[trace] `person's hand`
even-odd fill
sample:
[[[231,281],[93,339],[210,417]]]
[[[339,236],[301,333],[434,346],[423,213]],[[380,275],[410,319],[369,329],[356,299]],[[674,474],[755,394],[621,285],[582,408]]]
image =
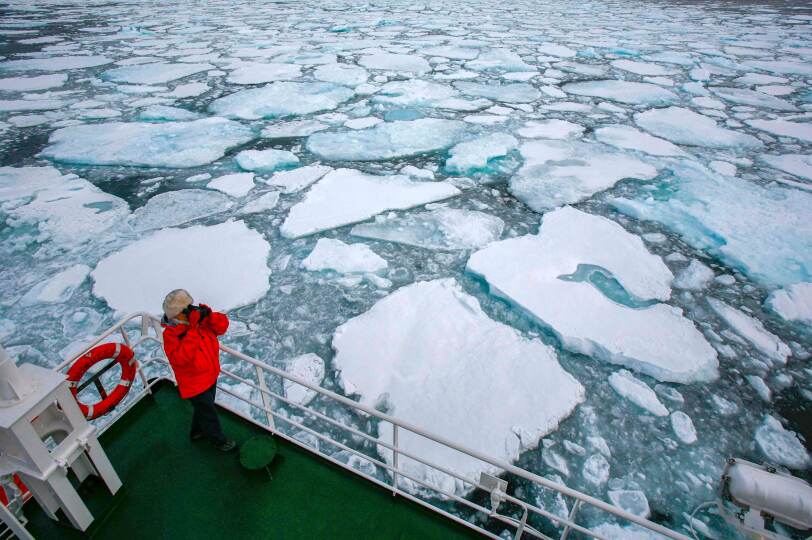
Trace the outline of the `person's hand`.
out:
[[[212,313],[212,309],[208,306],[204,304],[200,304],[199,308],[200,315],[199,322],[201,322]]]

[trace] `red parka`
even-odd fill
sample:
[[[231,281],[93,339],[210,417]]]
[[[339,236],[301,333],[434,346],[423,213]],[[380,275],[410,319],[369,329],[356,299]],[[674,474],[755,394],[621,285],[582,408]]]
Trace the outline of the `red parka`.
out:
[[[171,324],[163,323],[163,348],[174,372],[181,398],[186,399],[202,393],[215,384],[220,372],[218,336],[223,335],[229,326],[229,320],[224,313],[212,312],[199,323],[200,311],[191,311],[188,324]]]

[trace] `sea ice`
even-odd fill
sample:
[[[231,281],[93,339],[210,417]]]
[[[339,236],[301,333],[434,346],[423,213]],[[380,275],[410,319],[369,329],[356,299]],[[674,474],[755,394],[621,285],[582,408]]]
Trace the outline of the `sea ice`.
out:
[[[120,83],[139,84],[162,84],[215,68],[212,64],[176,63],[151,63],[132,66],[127,66],[116,68],[101,73],[101,79]]]
[[[309,255],[302,262],[302,267],[310,271],[318,271],[331,270],[342,274],[361,273],[373,273],[385,270],[388,266],[387,261],[378,255],[366,245],[361,243],[353,244],[347,244],[339,240],[327,238],[322,238],[317,241],[316,245]]]
[[[774,291],[766,298],[765,305],[774,312],[787,321],[797,321],[808,325],[812,325],[812,283],[808,282],[803,282],[790,285],[782,289]]]
[[[759,157],[762,161],[775,168],[807,180],[812,181],[812,155],[802,154],[790,154],[774,155],[764,154]]]
[[[286,372],[303,380],[315,386],[321,385],[325,375],[325,365],[323,360],[317,355],[312,352],[292,358],[288,359],[284,362],[284,367]],[[302,405],[307,405],[317,394],[317,392],[294,382],[288,379],[283,379],[284,394],[287,399],[295,403]]]
[[[539,99],[540,95],[539,91],[532,85],[525,83],[497,84],[490,84],[470,82],[456,82],[454,86],[466,95],[491,99],[498,101],[512,103],[531,103]]]
[[[460,95],[456,90],[446,85],[418,79],[391,81],[382,86],[372,99],[373,103],[403,107],[441,107],[444,103]]]
[[[93,293],[106,301],[109,306],[118,312],[139,312],[158,313],[164,296],[173,289],[182,288],[189,290],[197,302],[205,303],[218,310],[226,311],[253,303],[265,295],[269,287],[270,270],[267,265],[270,246],[259,233],[249,228],[241,221],[229,221],[211,226],[198,225],[182,229],[173,228],[160,230],[149,236],[142,238],[101,260],[90,275],[94,280]]]
[[[50,99],[36,100],[21,99],[19,100],[0,100],[0,112],[38,111],[42,111],[59,109],[66,105],[64,101]]]
[[[232,204],[229,198],[218,192],[196,189],[183,189],[161,193],[150,198],[145,205],[137,209],[132,215],[132,221],[133,229],[140,232],[154,229],[177,226],[197,219],[210,216],[230,209]]]
[[[245,215],[261,213],[271,210],[277,206],[279,199],[279,192],[275,191],[264,193],[264,194],[248,202],[238,211],[238,215]]]
[[[717,174],[697,163],[685,160],[673,166],[674,178],[663,183],[656,198],[650,194],[642,195],[640,200],[616,199],[612,202],[618,209],[638,219],[654,220],[666,225],[694,247],[707,250],[752,278],[768,285],[781,286],[807,280],[812,273],[812,193],[775,186],[765,187],[742,179]]]
[[[598,192],[611,188],[619,181],[628,178],[647,180],[657,176],[656,168],[634,157],[617,152],[600,145],[579,142],[539,140],[525,143],[519,148],[525,164],[509,180],[510,191],[534,210],[541,211],[567,204],[579,202]]]
[[[138,112],[138,120],[150,122],[155,121],[186,121],[199,119],[203,115],[181,108],[163,105],[151,105]]]
[[[274,82],[260,88],[242,90],[214,100],[208,107],[211,112],[225,117],[252,120],[264,118],[280,118],[308,114],[335,109],[342,103],[353,97],[354,91],[345,87],[323,82]]]
[[[35,225],[39,233],[38,241],[52,240],[59,246],[66,247],[97,239],[106,231],[119,224],[129,215],[129,207],[125,201],[115,196],[105,193],[89,182],[72,174],[63,175],[54,167],[0,167],[0,201],[3,213],[10,217],[5,221],[9,227],[23,229],[26,224]]]
[[[477,59],[466,62],[465,67],[474,71],[497,72],[522,72],[535,71],[534,66],[525,63],[518,54],[507,49],[493,48],[489,48],[480,53]]]
[[[327,64],[319,66],[315,69],[313,75],[315,79],[322,81],[345,86],[356,86],[365,83],[369,76],[368,72],[364,69],[358,66],[347,64]]]
[[[274,174],[268,182],[271,185],[282,188],[282,192],[287,194],[297,192],[309,186],[334,169],[323,165],[315,164],[286,171],[281,171]]]
[[[766,414],[762,425],[756,430],[755,439],[759,449],[773,464],[779,464],[795,469],[804,469],[810,465],[810,457],[803,444],[795,433],[785,429],[779,420],[772,416]]]
[[[715,298],[708,297],[707,300],[711,308],[738,334],[749,342],[758,350],[774,361],[784,364],[791,352],[788,346],[776,336],[764,328],[763,324],[758,320],[733,307]]]
[[[650,507],[646,496],[644,492],[637,490],[611,490],[607,493],[611,503],[627,512],[631,513],[643,518],[648,518],[650,514]]]
[[[677,96],[672,92],[654,84],[629,81],[611,80],[577,82],[565,84],[562,89],[567,93],[584,96],[595,97],[628,104],[665,105],[677,101]]]
[[[493,133],[475,139],[457,144],[449,150],[449,155],[444,167],[447,173],[457,175],[471,175],[477,173],[490,172],[498,169],[497,161],[517,149],[518,143],[516,138],[508,134],[502,133]]]
[[[504,227],[504,222],[499,218],[479,211],[443,208],[427,212],[413,213],[400,217],[378,216],[373,222],[356,225],[351,231],[351,235],[406,244],[434,250],[466,250],[480,248],[500,238]]]
[[[657,64],[646,62],[635,61],[626,59],[621,59],[610,62],[612,66],[619,69],[640,75],[653,76],[658,76],[674,74],[675,71]]]
[[[86,279],[91,269],[87,265],[81,264],[76,264],[35,285],[20,299],[19,303],[23,306],[29,306],[38,303],[63,303],[68,301],[75,291]]]
[[[630,126],[622,125],[609,125],[611,126],[602,127],[595,130],[595,136],[598,141],[608,144],[617,148],[640,151],[650,155],[661,156],[684,156],[685,152],[669,141],[655,137]]]
[[[318,133],[311,135],[307,142],[307,149],[323,159],[333,161],[371,161],[413,156],[445,149],[457,142],[464,134],[465,128],[463,122],[441,119],[427,118],[418,120],[385,122],[368,129]]]
[[[747,105],[764,109],[771,109],[783,111],[797,111],[798,109],[793,105],[786,101],[762,92],[742,88],[722,87],[711,87],[711,90],[722,99],[743,105]]]
[[[255,171],[262,173],[268,173],[283,169],[295,167],[299,165],[299,158],[291,152],[286,150],[267,149],[265,150],[247,150],[239,152],[235,158],[240,168],[244,170]]]
[[[228,149],[246,143],[254,138],[253,132],[248,128],[232,121],[221,118],[208,118],[189,122],[137,123],[118,122],[69,126],[54,131],[49,138],[49,144],[40,155],[58,162],[74,164],[188,168],[207,164],[222,157]]]
[[[459,195],[460,191],[448,182],[415,182],[402,175],[380,176],[369,175],[353,169],[338,169],[330,172],[310,188],[303,201],[295,205],[290,211],[280,230],[282,235],[288,238],[296,238],[341,226],[366,220],[383,211],[409,208]]]
[[[692,322],[683,316],[680,309],[661,303],[632,308],[606,296],[610,294],[619,300],[616,289],[625,289],[626,294],[641,299],[668,300],[673,276],[660,258],[648,252],[642,240],[608,219],[565,207],[545,214],[539,233],[495,242],[472,255],[466,268],[487,280],[492,293],[515,303],[554,330],[566,348],[625,366],[663,381],[683,383],[714,380],[717,376],[717,355]],[[583,265],[599,268],[619,283],[616,287],[599,286],[586,280],[562,279],[575,274]]]
[[[776,119],[778,120],[746,120],[745,123],[752,127],[771,133],[775,135],[795,138],[808,143],[812,141],[812,126],[808,123],[794,122],[786,120]],[[807,167],[812,167],[812,165],[807,165]]]
[[[232,197],[239,198],[243,197],[249,193],[254,187],[254,173],[235,173],[218,177],[210,181],[207,185],[207,187],[221,192]]]
[[[595,486],[600,486],[604,484],[608,481],[610,472],[610,465],[606,459],[602,454],[593,454],[587,458],[583,465],[582,474],[583,478]]]
[[[86,56],[55,56],[48,58],[40,58],[13,60],[0,62],[0,71],[61,71],[94,67],[108,64],[114,61],[104,56],[96,55],[88,55]]]
[[[665,537],[648,529],[635,525],[630,525],[624,526],[614,523],[605,523],[591,528],[592,531],[598,534],[606,540],[664,540]]]
[[[681,411],[674,411],[670,416],[671,425],[675,434],[680,441],[685,444],[694,444],[697,440],[697,434],[692,419],[685,413]]]
[[[294,120],[265,127],[260,134],[262,138],[273,139],[280,139],[300,137],[304,137],[316,132],[329,128],[329,125],[315,120]]]
[[[807,62],[800,62],[789,60],[749,60],[742,62],[743,66],[751,67],[757,69],[774,73],[804,75],[808,76],[812,75],[812,66]]]
[[[387,53],[377,53],[361,56],[357,63],[364,67],[373,70],[399,71],[419,74],[431,71],[431,67],[427,61],[420,56],[414,55]]]
[[[696,259],[692,259],[689,265],[681,270],[676,277],[673,283],[674,288],[698,291],[703,290],[715,276],[713,270]]]
[[[514,329],[488,318],[475,298],[465,293],[454,279],[440,279],[406,286],[376,303],[369,311],[348,321],[337,329],[333,338],[336,367],[341,370],[341,379],[351,384],[361,396],[360,402],[370,406],[385,403],[389,413],[464,446],[505,461],[515,460],[523,449],[535,446],[542,436],[556,429],[558,425],[584,398],[584,388],[558,364],[554,350],[538,340],[525,338]],[[401,429],[399,442],[402,449],[450,469],[467,478],[478,479],[480,471],[496,472],[482,462]],[[461,483],[452,481],[444,474],[401,456],[399,468],[433,485],[455,485],[458,492],[464,491]],[[382,441],[392,441],[392,427],[381,422],[378,435]],[[466,392],[451,392],[449,388],[466,388]],[[382,451],[387,461],[392,462],[390,452]],[[515,431],[525,434],[521,440]]]
[[[620,395],[645,410],[656,416],[666,416],[669,414],[667,408],[662,404],[653,390],[644,382],[636,378],[628,370],[620,370],[611,374],[608,379],[611,387]]]
[[[67,74],[53,74],[28,77],[20,77],[4,78],[0,79],[0,91],[13,92],[35,91],[59,87],[63,86],[67,81]]]
[[[577,124],[563,120],[555,119],[536,121],[528,122],[521,128],[517,130],[517,134],[522,137],[529,138],[562,139],[571,139],[580,137],[586,129]]]
[[[247,62],[239,64],[237,68],[230,73],[227,79],[229,83],[245,85],[250,85],[295,79],[301,76],[301,67],[297,65],[282,63],[273,63]]]
[[[711,118],[682,107],[670,107],[660,109],[653,109],[633,115],[635,122],[644,129],[657,136],[679,144],[694,146],[703,146],[713,148],[734,148],[757,149],[764,146],[756,137],[721,127]]]

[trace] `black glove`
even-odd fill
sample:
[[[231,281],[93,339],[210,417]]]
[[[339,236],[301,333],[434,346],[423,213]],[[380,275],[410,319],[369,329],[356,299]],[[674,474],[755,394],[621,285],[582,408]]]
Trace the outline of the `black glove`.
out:
[[[202,324],[202,321],[212,313],[212,309],[208,306],[204,304],[202,304],[197,308],[200,312],[200,321]]]

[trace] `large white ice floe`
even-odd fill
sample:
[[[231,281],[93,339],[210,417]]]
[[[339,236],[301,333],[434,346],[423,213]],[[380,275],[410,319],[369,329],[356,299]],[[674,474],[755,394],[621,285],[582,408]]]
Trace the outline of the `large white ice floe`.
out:
[[[775,186],[767,187],[739,178],[717,174],[697,163],[685,160],[673,166],[674,179],[665,181],[657,196],[645,194],[638,199],[614,199],[613,204],[620,210],[636,218],[659,221],[683,237],[685,241],[697,248],[706,250],[755,279],[768,285],[781,286],[807,280],[812,273],[812,193]]]
[[[323,82],[274,82],[260,88],[242,90],[215,100],[208,107],[212,113],[226,117],[252,120],[264,118],[281,118],[332,110],[353,96],[355,91],[345,87]]]
[[[566,84],[562,87],[565,92],[577,95],[601,98],[628,104],[663,105],[675,102],[678,98],[674,93],[655,84],[629,81],[611,80],[603,80],[601,81],[575,82]]]
[[[404,107],[438,108],[465,111],[473,111],[483,109],[492,103],[484,99],[477,100],[463,99],[457,90],[449,86],[420,79],[411,79],[404,81],[391,81],[380,88],[372,98],[372,102],[381,105]]]
[[[457,144],[449,150],[449,155],[444,167],[449,174],[464,175],[487,172],[496,172],[498,168],[497,161],[515,150],[518,145],[517,139],[511,135],[504,133],[492,133],[475,139]]]
[[[313,75],[317,80],[347,86],[356,86],[365,83],[369,76],[368,72],[361,67],[349,64],[339,64],[327,64],[317,67],[314,71]]]
[[[525,83],[497,84],[491,84],[471,82],[456,82],[455,87],[465,94],[471,96],[485,98],[503,102],[514,103],[530,103],[536,101],[540,96],[539,91],[532,85]]]
[[[254,138],[253,132],[241,124],[221,118],[208,118],[189,122],[131,123],[117,122],[69,126],[54,131],[49,138],[49,144],[39,155],[63,163],[91,165],[113,165],[186,168],[204,165],[221,158],[228,149],[246,143]]]
[[[679,144],[717,148],[739,148],[750,149],[763,147],[761,141],[751,135],[718,126],[715,120],[709,117],[681,107],[667,107],[669,108],[653,109],[635,114],[634,118],[637,125],[657,136]]]
[[[431,66],[425,59],[417,55],[398,54],[381,52],[362,56],[358,59],[358,64],[368,69],[376,70],[397,71],[416,73],[425,73],[431,71]]]
[[[0,91],[14,91],[18,92],[29,91],[35,91],[64,86],[67,81],[67,74],[52,74],[27,77],[12,77],[0,79]]]
[[[35,285],[20,299],[19,303],[24,306],[40,303],[62,303],[68,301],[74,292],[86,279],[91,269],[87,265],[81,264],[76,264]]]
[[[758,320],[731,306],[715,298],[708,297],[707,300],[712,309],[738,334],[749,342],[759,351],[765,355],[771,360],[784,364],[791,352],[788,346],[776,336],[764,328],[763,324]]]
[[[86,56],[53,56],[49,58],[41,58],[23,59],[0,62],[0,70],[5,71],[63,71],[75,69],[81,69],[105,65],[111,63],[112,59],[99,55],[88,55]]]
[[[156,63],[119,67],[101,73],[103,79],[120,83],[139,84],[161,84],[215,68],[212,64],[178,63]]]
[[[96,239],[104,232],[121,223],[129,214],[129,207],[124,200],[104,192],[89,182],[72,174],[63,175],[54,167],[1,167],[0,172],[0,215],[7,215],[6,225],[23,230],[27,224],[36,227],[38,241],[51,240],[59,246],[66,247]]]
[[[146,204],[135,211],[132,216],[132,225],[134,230],[141,231],[177,226],[199,218],[207,217],[228,210],[232,207],[232,203],[227,196],[215,191],[195,189],[182,189],[158,194],[149,199]]]
[[[404,209],[455,196],[461,192],[448,182],[416,182],[403,175],[381,176],[369,175],[353,169],[338,169],[330,172],[309,189],[303,201],[295,205],[290,211],[280,230],[284,237],[295,238],[369,219],[379,213],[388,210]]]
[[[674,144],[666,140],[653,136],[629,126],[623,125],[611,125],[595,129],[595,136],[597,140],[615,147],[627,150],[636,150],[650,155],[659,156],[684,156],[686,153]]]
[[[520,136],[527,138],[564,139],[571,139],[580,137],[586,129],[582,126],[568,121],[557,119],[550,119],[546,120],[529,122],[515,132]]]
[[[188,289],[197,302],[206,303],[214,309],[225,311],[253,303],[262,297],[268,291],[270,271],[267,265],[270,246],[260,234],[249,228],[241,221],[231,221],[211,226],[199,225],[181,229],[175,228],[160,230],[129,245],[101,260],[91,274],[94,280],[93,293],[117,312],[137,312],[160,313],[160,301],[171,290],[181,288]]]
[[[754,128],[765,131],[774,135],[789,137],[795,138],[808,143],[812,142],[812,124],[778,119],[774,120],[763,120],[758,119],[754,120],[747,120],[745,123]],[[812,164],[807,166],[812,168]]]
[[[599,192],[610,188],[623,179],[649,180],[657,176],[657,168],[635,157],[611,149],[601,145],[578,142],[547,140],[525,142],[519,149],[524,161],[523,166],[509,180],[510,191],[534,210],[541,211],[563,205],[579,202]]]
[[[764,154],[759,157],[762,161],[775,168],[807,180],[812,181],[812,155],[804,154],[786,154],[776,155]]]
[[[363,405],[384,407],[388,413],[459,444],[506,462],[517,458],[521,450],[537,445],[539,438],[554,430],[584,398],[584,388],[558,364],[554,350],[537,339],[526,339],[514,329],[488,318],[475,298],[465,293],[454,279],[440,279],[407,286],[379,301],[367,312],[346,322],[336,330],[332,344],[336,352],[334,363],[341,372],[341,381],[360,395]],[[478,479],[481,471],[495,472],[493,467],[402,429],[399,436],[400,448],[451,470],[467,478]],[[447,475],[402,456],[399,460],[400,470],[430,484],[461,492],[468,488]],[[392,442],[392,426],[383,421],[379,427],[379,440]],[[383,457],[391,463],[391,453],[382,450]],[[465,392],[451,392],[448,388],[466,388]]]
[[[611,220],[565,207],[545,214],[539,233],[496,242],[473,254],[466,268],[487,281],[492,293],[516,304],[554,331],[566,348],[630,368],[663,381],[686,383],[716,379],[718,362],[715,351],[680,309],[654,301],[669,299],[673,276],[660,258],[648,252],[640,238],[627,232]],[[578,276],[586,265],[612,277],[625,289],[627,297],[609,298],[610,291]]]
[[[271,63],[248,62],[240,64],[228,75],[228,82],[235,84],[249,85],[267,83],[277,81],[296,79],[301,75],[301,67],[297,65],[284,63]]]
[[[810,464],[810,456],[802,443],[794,432],[785,429],[779,420],[772,416],[766,414],[762,425],[756,430],[755,439],[758,447],[771,463],[783,465],[796,469],[806,469]]]
[[[347,244],[339,240],[327,238],[322,238],[317,241],[316,245],[309,255],[302,262],[302,267],[310,271],[318,271],[331,270],[342,274],[359,273],[372,273],[384,270],[388,267],[388,262],[363,243]]]
[[[427,118],[408,121],[385,122],[368,129],[333,132],[315,133],[308,138],[307,149],[323,159],[333,161],[362,161],[385,160],[416,155],[445,149],[456,143],[465,134],[465,126],[461,121]]]
[[[812,325],[812,282],[802,282],[790,285],[785,288],[774,291],[769,295],[765,302],[766,306],[787,321],[797,321],[808,325]]]
[[[656,394],[646,383],[638,379],[627,370],[619,370],[610,375],[608,381],[613,390],[636,405],[656,416],[668,416],[668,409],[661,403]]]
[[[373,222],[356,225],[351,231],[351,235],[411,245],[434,250],[465,250],[479,248],[500,238],[504,227],[504,222],[499,218],[479,211],[445,208],[425,212],[413,213],[400,217],[380,215]]]

